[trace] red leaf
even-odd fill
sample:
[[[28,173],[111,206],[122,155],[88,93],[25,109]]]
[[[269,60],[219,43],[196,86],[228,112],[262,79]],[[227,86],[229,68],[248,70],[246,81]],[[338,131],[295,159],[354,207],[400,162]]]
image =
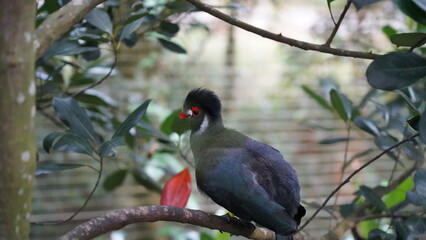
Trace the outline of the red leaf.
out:
[[[175,175],[167,181],[162,191],[160,203],[162,205],[172,206],[179,207],[185,207],[191,192],[192,183],[190,173],[188,168]]]

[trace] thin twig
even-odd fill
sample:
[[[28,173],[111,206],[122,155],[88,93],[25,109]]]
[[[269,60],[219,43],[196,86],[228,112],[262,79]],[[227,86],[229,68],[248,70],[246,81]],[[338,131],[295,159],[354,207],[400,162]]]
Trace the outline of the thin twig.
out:
[[[405,139],[400,141],[395,144],[384,150],[367,162],[363,164],[360,168],[357,169],[346,178],[341,184],[336,187],[326,199],[323,203],[306,222],[300,227],[298,231],[300,231],[306,227],[316,216],[326,205],[331,198],[345,185],[350,182],[351,178],[353,177],[365,168],[387,153],[396,148],[400,146],[404,143],[410,141],[415,138],[419,136],[419,132]]]
[[[66,219],[61,221],[45,222],[39,222],[31,223],[31,224],[44,226],[53,225],[57,225],[65,223],[70,221],[85,208],[88,203],[91,199],[98,187],[102,175],[103,167],[103,157],[100,157],[99,164],[98,176],[95,184],[92,190],[86,199],[83,205],[75,212],[69,217]]]
[[[73,97],[73,98],[85,92],[86,90],[91,89],[99,85],[107,79],[112,73],[115,68],[116,65],[118,60],[117,48],[115,43],[113,41],[112,46],[113,50],[114,58],[113,62],[110,68],[108,73],[99,80],[96,82],[84,88],[79,91],[72,94],[71,97]]]
[[[337,32],[340,27],[343,20],[348,10],[349,9],[352,2],[351,0],[347,0],[346,4],[339,18],[337,23],[336,23],[334,28],[332,32],[327,40],[324,45],[329,47],[334,38]],[[334,19],[333,20],[334,22]]]
[[[392,169],[391,173],[389,177],[388,183],[388,187],[390,185],[396,172],[398,164],[400,163],[401,148],[398,148],[398,150],[396,156],[396,157],[393,168]],[[408,125],[406,125],[404,131],[404,137],[406,136],[407,130]]]
[[[346,137],[344,155],[344,161],[342,165],[340,177],[338,183],[341,184],[344,178],[345,171],[347,167],[349,146],[350,137],[351,127],[351,123],[349,120],[347,124],[347,130],[346,128],[347,133]],[[334,206],[337,207],[338,200],[339,196],[339,192],[337,192],[334,201]],[[331,221],[330,222],[331,224]]]
[[[284,36],[280,33],[278,34],[267,31],[244,22],[230,16],[214,8],[209,5],[205,4],[198,0],[185,0],[196,7],[201,10],[207,13],[230,24],[255,34],[269,39],[305,50],[309,50],[326,53],[338,56],[351,57],[355,58],[368,59],[374,59],[380,55],[369,52],[363,52],[340,49],[330,47],[323,44],[315,44],[307,42],[301,41]]]
[[[54,116],[48,113],[43,109],[42,108],[37,106],[36,108],[39,113],[41,113],[41,114],[52,122],[57,126],[60,128],[65,129],[67,129],[67,127],[60,121]]]

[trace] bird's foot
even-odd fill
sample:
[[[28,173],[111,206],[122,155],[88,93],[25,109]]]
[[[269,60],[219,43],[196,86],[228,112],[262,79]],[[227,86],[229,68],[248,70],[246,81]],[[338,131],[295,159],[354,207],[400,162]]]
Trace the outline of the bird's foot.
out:
[[[232,213],[228,212],[227,213],[221,216],[222,217],[224,217],[226,219],[228,223],[233,222],[231,221],[237,219],[237,217],[235,217]]]
[[[226,222],[231,223],[233,222],[240,226],[243,226],[252,225],[251,222],[243,219],[239,218],[231,213],[229,212],[225,213],[227,214],[221,215],[228,221]]]

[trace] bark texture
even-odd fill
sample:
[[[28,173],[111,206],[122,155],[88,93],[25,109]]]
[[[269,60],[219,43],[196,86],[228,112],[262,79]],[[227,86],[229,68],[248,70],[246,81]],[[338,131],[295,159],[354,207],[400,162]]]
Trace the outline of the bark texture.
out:
[[[34,80],[34,50],[33,46],[35,17],[36,8],[35,1],[18,0],[12,1],[0,0],[0,28],[2,32],[0,36],[0,86],[0,117],[1,121],[0,128],[0,240],[22,240],[28,238],[29,230],[29,221],[31,209],[31,198],[34,179],[34,171],[36,162],[35,147],[34,119],[35,113],[35,98],[36,88]]]

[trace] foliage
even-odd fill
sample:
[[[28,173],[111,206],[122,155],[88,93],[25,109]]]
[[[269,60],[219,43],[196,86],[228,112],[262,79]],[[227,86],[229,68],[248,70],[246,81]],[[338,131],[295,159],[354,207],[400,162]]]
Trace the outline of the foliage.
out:
[[[120,47],[133,47],[137,41],[143,40],[156,42],[167,50],[179,53],[186,53],[185,49],[173,40],[180,29],[179,25],[169,20],[170,16],[189,11],[194,11],[193,7],[180,1],[172,1],[159,4],[150,4],[144,1],[134,1],[130,14],[122,20],[116,20],[114,13],[122,4],[115,1],[107,1],[106,3],[93,9],[77,24],[51,46],[37,61],[36,67],[37,87],[37,109],[48,116],[51,107],[60,121],[55,122],[63,131],[52,132],[43,139],[43,148],[48,154],[54,151],[71,152],[89,156],[94,161],[78,163],[40,162],[37,169],[37,175],[46,175],[54,172],[69,171],[82,167],[89,167],[98,173],[98,178],[94,188],[82,208],[66,221],[71,220],[87,203],[95,192],[102,175],[105,158],[120,160],[116,148],[126,146],[133,164],[122,166],[106,177],[101,185],[105,191],[113,191],[125,182],[125,178],[132,177],[135,182],[154,192],[161,193],[163,179],[155,179],[145,170],[156,159],[156,154],[168,154],[175,157],[180,156],[180,140],[171,140],[170,135],[177,134],[182,135],[190,128],[187,124],[180,121],[175,110],[161,125],[161,130],[155,128],[146,113],[151,101],[147,100],[130,113],[126,112],[127,117],[122,121],[117,102],[113,97],[93,88],[101,83],[111,75],[117,61],[117,52]],[[41,24],[50,15],[68,2],[44,1],[37,11],[37,25]],[[153,152],[144,153],[147,157],[142,157],[137,145],[142,140],[153,146],[162,146]],[[167,175],[173,175],[176,169],[166,165],[161,171]],[[105,76],[99,78],[99,74],[94,74],[95,70],[106,72]],[[189,196],[188,192],[181,200],[186,202]]]
[[[43,147],[46,152],[59,151],[85,154],[95,161],[88,163],[58,163],[54,162],[40,163],[37,170],[38,175],[49,174],[53,172],[68,171],[81,167],[89,167],[98,172],[98,183],[101,179],[103,159],[110,158],[120,161],[116,148],[124,146],[133,160],[132,164],[121,167],[105,178],[102,186],[107,191],[112,191],[123,184],[129,176],[149,190],[163,194],[162,204],[185,206],[190,192],[190,177],[187,169],[176,175],[171,165],[161,169],[163,174],[174,175],[162,190],[163,179],[155,179],[147,173],[146,169],[158,154],[167,154],[176,158],[181,158],[191,165],[182,149],[180,140],[190,127],[179,119],[179,110],[172,111],[156,128],[146,111],[151,102],[147,100],[131,112],[125,112],[126,117],[122,122],[117,103],[110,95],[92,88],[103,82],[111,73],[117,61],[117,50],[124,45],[131,47],[141,40],[153,41],[166,50],[185,55],[186,51],[174,38],[181,29],[179,23],[171,20],[171,16],[196,10],[193,6],[178,0],[151,5],[144,1],[135,1],[130,15],[121,20],[114,19],[114,10],[120,6],[120,2],[108,1],[102,6],[95,8],[50,47],[46,53],[37,60],[37,110],[44,111],[53,109],[60,122],[55,122],[64,130],[48,134],[44,139]],[[423,46],[426,42],[424,26],[426,17],[424,4],[420,1],[394,1],[395,5],[415,21],[413,32],[404,33],[387,26],[382,29],[396,47],[395,51],[376,57],[366,70],[366,79],[373,88],[358,103],[341,91],[338,85],[329,80],[321,80],[321,93],[307,86],[301,88],[322,107],[342,120],[349,131],[355,126],[357,130],[370,136],[375,145],[345,160],[342,170],[346,169],[354,159],[369,156],[375,149],[386,150],[391,148],[403,139],[411,138],[398,148],[385,152],[396,168],[401,167],[406,174],[392,178],[377,186],[360,185],[352,203],[339,206],[341,218],[356,222],[354,231],[369,239],[407,239],[416,234],[426,233],[424,226],[426,176],[425,169],[419,169],[424,160],[424,151],[426,140],[426,99],[425,90],[426,63]],[[37,24],[41,24],[50,14],[63,6],[55,1],[45,1],[37,10]],[[157,147],[154,151],[141,156],[137,146],[140,141]],[[353,138],[343,136],[338,138],[324,139],[321,144],[349,143]],[[375,4],[378,0],[354,1],[357,10]],[[107,74],[99,79],[93,72],[101,67]],[[201,239],[220,239],[203,233]],[[333,1],[327,0],[330,12]],[[86,202],[96,189],[96,185]]]

